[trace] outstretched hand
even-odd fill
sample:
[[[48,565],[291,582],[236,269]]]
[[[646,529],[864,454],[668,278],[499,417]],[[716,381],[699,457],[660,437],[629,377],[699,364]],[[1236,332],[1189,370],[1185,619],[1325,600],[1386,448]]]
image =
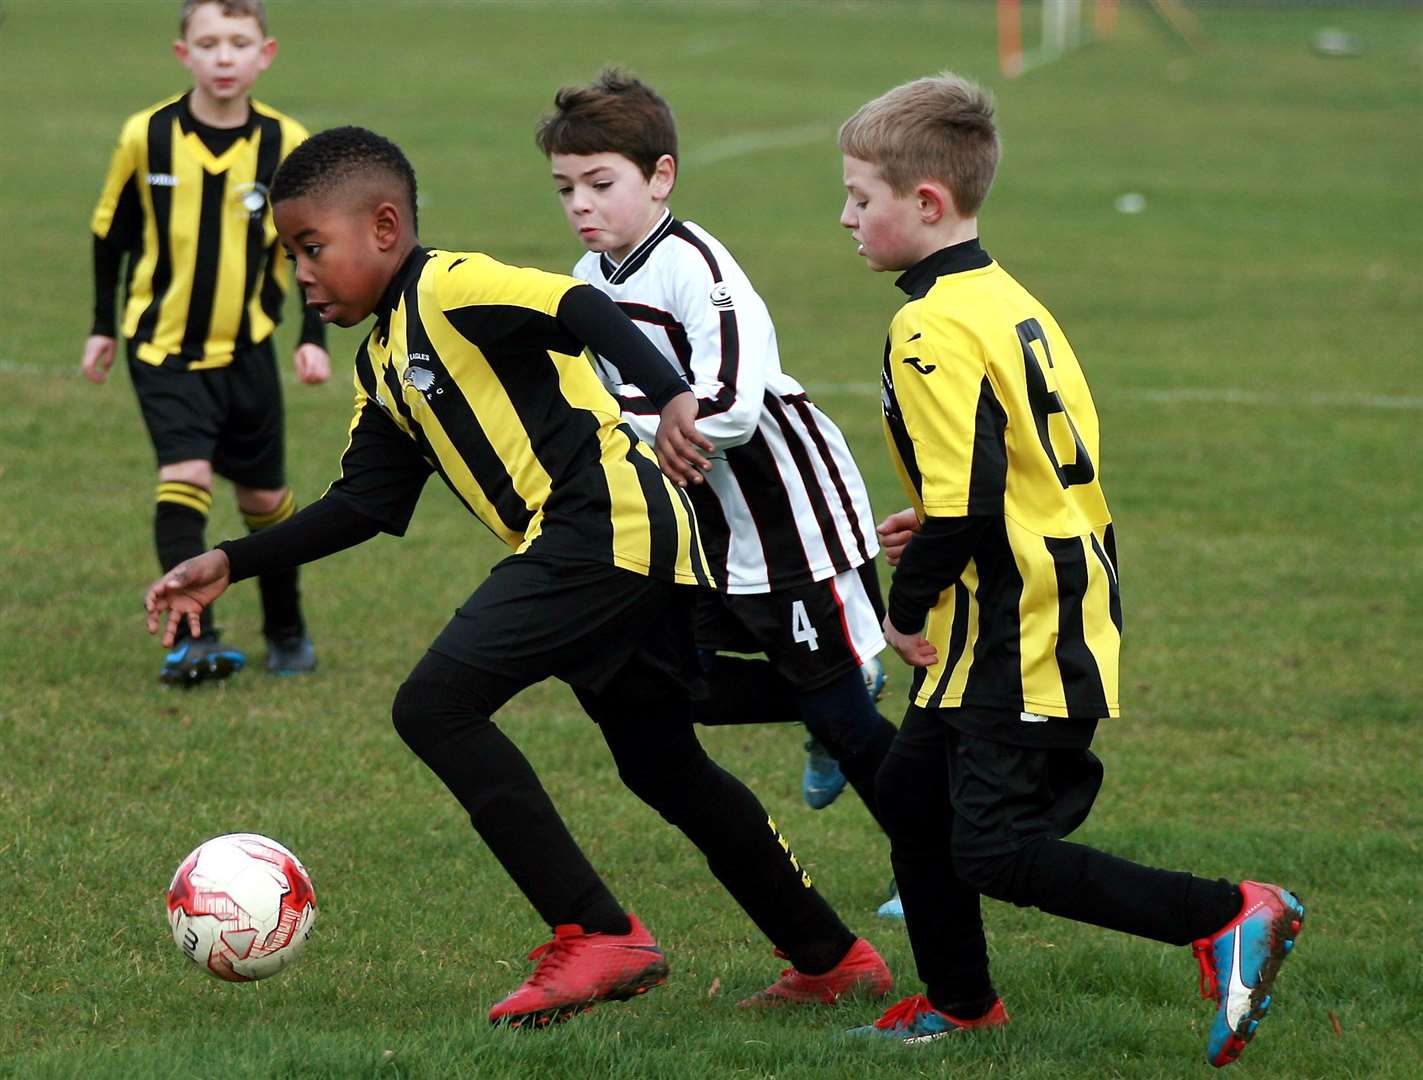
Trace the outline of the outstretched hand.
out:
[[[217,548],[178,564],[149,586],[144,599],[149,634],[159,633],[163,611],[169,614],[162,631],[163,646],[170,647],[174,643],[181,620],[186,618],[191,635],[197,638],[201,633],[200,613],[227,589],[229,582],[229,562],[225,553]]]
[[[690,390],[677,395],[663,407],[653,449],[663,472],[680,487],[704,482],[704,474],[711,469],[711,463],[703,452],[710,453],[716,448],[695,426],[698,409],[696,396]]]

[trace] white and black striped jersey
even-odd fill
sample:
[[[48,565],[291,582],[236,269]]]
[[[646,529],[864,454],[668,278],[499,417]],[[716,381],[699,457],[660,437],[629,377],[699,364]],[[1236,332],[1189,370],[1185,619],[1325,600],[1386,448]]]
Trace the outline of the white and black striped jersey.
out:
[[[678,220],[668,210],[619,265],[604,254],[590,252],[576,264],[573,274],[608,294],[685,377],[699,400],[698,428],[716,447],[707,485],[690,488],[705,548],[717,578],[730,593],[762,593],[818,581],[863,564],[879,552],[870,504],[859,470],[838,427],[811,401],[797,381],[781,370],[774,327],[765,305],[726,248],[698,225]],[[651,442],[657,428],[658,412],[606,357],[594,357],[599,372],[636,432]]]

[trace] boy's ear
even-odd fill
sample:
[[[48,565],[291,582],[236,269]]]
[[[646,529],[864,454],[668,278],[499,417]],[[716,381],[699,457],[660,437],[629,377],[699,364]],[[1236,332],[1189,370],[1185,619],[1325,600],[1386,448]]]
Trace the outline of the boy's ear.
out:
[[[914,192],[921,222],[928,225],[938,224],[945,216],[955,212],[951,194],[939,184],[925,182],[918,185]]]
[[[380,202],[372,211],[370,222],[372,237],[378,250],[384,252],[394,249],[402,238],[402,223],[400,210],[395,204],[389,201]]]
[[[173,52],[178,61],[186,68],[189,62],[189,51],[185,41],[182,39],[178,39],[173,42]]]
[[[663,201],[669,197],[675,184],[677,168],[676,160],[670,155],[665,154],[658,158],[655,164],[653,173],[649,180],[652,197]]]
[[[259,52],[259,71],[265,71],[273,61],[277,53],[278,45],[276,39],[268,37],[264,40]]]

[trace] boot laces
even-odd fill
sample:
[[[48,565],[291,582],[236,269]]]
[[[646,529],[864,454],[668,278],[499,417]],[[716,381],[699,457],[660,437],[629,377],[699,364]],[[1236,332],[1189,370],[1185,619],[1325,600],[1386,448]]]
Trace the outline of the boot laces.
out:
[[[898,1026],[911,1027],[917,1016],[926,1011],[936,1011],[926,995],[919,994],[905,998],[888,1009],[875,1023],[876,1028],[888,1030]]]
[[[1192,949],[1199,966],[1199,989],[1202,999],[1219,1001],[1219,991],[1218,976],[1213,959],[1211,942],[1193,942]]]
[[[528,959],[540,961],[528,981],[528,985],[537,985],[547,980],[575,954],[578,944],[585,936],[581,927],[573,925],[555,927],[555,937],[532,950],[528,955]]]

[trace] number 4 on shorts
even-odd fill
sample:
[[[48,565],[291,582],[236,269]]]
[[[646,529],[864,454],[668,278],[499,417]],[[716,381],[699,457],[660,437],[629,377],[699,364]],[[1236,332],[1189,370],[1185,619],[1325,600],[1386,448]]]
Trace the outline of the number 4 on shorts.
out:
[[[792,607],[792,634],[794,642],[806,644],[809,650],[813,652],[818,650],[818,633],[812,625],[805,606],[803,600],[794,600]]]

